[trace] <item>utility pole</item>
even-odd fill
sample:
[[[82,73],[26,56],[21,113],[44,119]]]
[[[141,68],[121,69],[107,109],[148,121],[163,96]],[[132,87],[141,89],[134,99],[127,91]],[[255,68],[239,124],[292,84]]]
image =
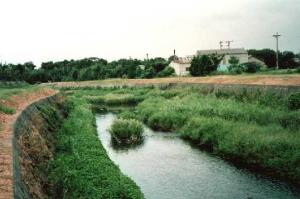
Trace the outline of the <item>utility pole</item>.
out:
[[[223,41],[221,41],[219,42],[220,48],[221,51],[223,47]]]
[[[273,36],[276,40],[276,68],[279,69],[279,56],[278,53],[279,55],[279,51],[278,42],[280,36],[282,36],[278,34],[278,32],[274,35]]]
[[[147,58],[147,62],[149,60],[149,56],[147,52],[146,56]]]
[[[227,44],[228,49],[230,49],[230,46],[233,41],[225,41]]]

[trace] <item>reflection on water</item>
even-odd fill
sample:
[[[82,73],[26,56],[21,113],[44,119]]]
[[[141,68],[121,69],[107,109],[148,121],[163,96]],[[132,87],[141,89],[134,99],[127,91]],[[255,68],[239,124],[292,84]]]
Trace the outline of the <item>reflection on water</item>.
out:
[[[106,114],[100,114],[96,115],[98,135],[110,158],[119,166],[123,173],[131,177],[141,188],[147,199],[197,199],[204,198],[231,199],[235,198],[240,199],[289,199],[300,198],[300,191],[290,187],[283,183],[272,181],[262,177],[257,176],[244,170],[238,169],[220,159],[198,149],[193,148],[187,143],[176,136],[175,134],[154,132],[145,126],[146,134],[143,144],[135,147],[115,148],[112,146],[110,136],[107,130],[116,116],[110,112]]]

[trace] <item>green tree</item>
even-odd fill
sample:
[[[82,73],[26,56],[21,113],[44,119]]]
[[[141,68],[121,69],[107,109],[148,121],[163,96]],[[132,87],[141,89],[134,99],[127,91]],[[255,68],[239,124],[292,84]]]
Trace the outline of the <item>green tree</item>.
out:
[[[200,76],[207,75],[216,70],[216,65],[208,55],[203,55],[201,56],[195,56],[192,60],[190,68],[190,74],[193,76]]]
[[[174,68],[167,66],[169,67],[167,67],[163,70],[160,72],[159,72],[157,76],[160,77],[167,77],[173,75],[174,75],[175,72]]]
[[[264,49],[260,50],[250,49],[252,50],[248,50],[248,54],[262,61],[264,61],[265,64],[269,67],[275,67],[276,65],[276,52],[274,50],[268,49]]]
[[[228,71],[239,74],[242,73],[243,69],[242,68],[239,64],[239,59],[237,57],[233,56],[231,56],[228,62],[229,62],[230,65],[228,69],[230,70]]]

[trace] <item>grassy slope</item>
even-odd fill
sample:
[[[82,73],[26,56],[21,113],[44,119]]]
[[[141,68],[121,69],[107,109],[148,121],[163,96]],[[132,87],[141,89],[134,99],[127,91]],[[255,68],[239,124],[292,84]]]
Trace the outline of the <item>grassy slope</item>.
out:
[[[300,176],[300,111],[289,111],[287,108],[287,96],[281,96],[271,92],[256,92],[245,93],[244,90],[234,92],[218,91],[211,93],[204,90],[194,89],[169,89],[165,90],[146,88],[148,89],[126,89],[82,90],[77,92],[76,96],[95,97],[99,96],[108,104],[112,94],[117,94],[119,99],[122,99],[122,93],[126,96],[130,95],[145,100],[139,104],[134,112],[127,112],[120,114],[125,118],[135,118],[143,121],[152,128],[168,131],[178,131],[183,138],[188,139],[201,146],[209,147],[214,153],[234,159],[249,165],[258,166],[274,173],[278,176],[299,182]],[[127,100],[124,96],[124,101],[118,103],[122,104]]]
[[[1,86],[0,84],[0,112],[7,114],[14,114],[15,112],[14,108],[8,107],[8,106],[3,104],[3,101],[8,100],[9,100],[9,98],[15,95],[17,95],[21,94],[25,92],[33,92],[40,88],[36,86],[23,85],[25,86],[19,85],[21,86]]]
[[[69,98],[69,115],[61,130],[58,133],[56,138],[57,142],[57,147],[56,156],[52,164],[50,177],[54,185],[55,183],[54,198],[82,198],[97,199],[101,198],[106,199],[113,198],[117,199],[122,198],[143,198],[143,195],[137,185],[129,178],[121,173],[119,169],[109,158],[106,152],[96,134],[95,118],[89,106],[85,100],[74,97]]]

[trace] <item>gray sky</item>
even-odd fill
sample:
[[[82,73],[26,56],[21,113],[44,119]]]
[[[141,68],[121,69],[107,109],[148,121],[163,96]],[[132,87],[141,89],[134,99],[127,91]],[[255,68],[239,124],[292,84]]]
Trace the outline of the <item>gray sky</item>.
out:
[[[43,61],[70,59],[76,59],[93,56],[100,57],[110,60],[121,58],[144,58],[147,52],[152,57],[158,56],[167,57],[171,55],[174,48],[179,56],[192,55],[197,50],[203,49],[218,48],[219,40],[235,40],[231,47],[258,48],[275,48],[275,41],[272,35],[277,31],[283,35],[280,39],[280,50],[291,50],[299,53],[300,47],[300,0],[180,0],[65,0],[0,0],[0,60],[13,63],[29,61],[39,64]]]

